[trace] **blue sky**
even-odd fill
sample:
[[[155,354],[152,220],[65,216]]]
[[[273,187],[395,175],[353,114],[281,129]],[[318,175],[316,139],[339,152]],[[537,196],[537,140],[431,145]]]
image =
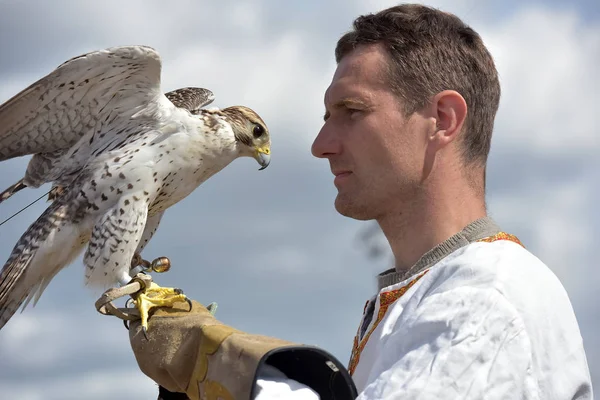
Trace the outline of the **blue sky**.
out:
[[[163,57],[163,90],[187,86],[205,86],[216,93],[215,107],[242,104],[255,108],[268,123],[273,137],[272,165],[260,173],[253,159],[238,160],[167,212],[159,230],[145,252],[147,258],[169,255],[174,269],[157,278],[162,285],[182,287],[190,297],[205,303],[218,301],[220,320],[245,330],[325,347],[346,363],[364,302],[376,290],[373,275],[388,266],[384,260],[370,260],[357,242],[358,233],[369,225],[339,216],[332,207],[335,191],[327,163],[310,156],[310,145],[320,127],[323,110],[322,97],[334,70],[333,48],[338,37],[350,27],[352,18],[396,3],[387,1],[272,1],[182,1],[76,2],[58,1],[33,5],[11,0],[0,0],[0,102],[4,101],[69,58],[96,49],[125,44],[145,44],[156,48]],[[600,237],[599,191],[598,180],[600,144],[595,133],[600,87],[596,72],[600,59],[600,15],[597,1],[549,2],[440,1],[427,3],[458,14],[482,34],[498,64],[503,92],[489,164],[488,199],[490,213],[505,230],[515,234],[558,275],[569,293],[580,325],[595,385],[600,388],[600,309],[597,291],[599,284],[594,239]],[[54,279],[36,307],[15,316],[0,333],[0,392],[10,398],[29,400],[129,398],[141,400],[154,397],[153,384],[138,370],[121,322],[95,313],[94,302],[98,295],[83,287],[83,268],[79,259]],[[0,253],[6,258],[21,233],[47,206],[40,201],[0,228]],[[22,177],[28,158],[7,161],[0,165],[0,190]],[[45,188],[23,191],[0,207],[0,221],[45,192]]]

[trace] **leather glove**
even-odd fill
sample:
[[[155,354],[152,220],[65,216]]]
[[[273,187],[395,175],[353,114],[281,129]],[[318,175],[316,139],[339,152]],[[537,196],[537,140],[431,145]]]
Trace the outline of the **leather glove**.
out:
[[[256,382],[263,368],[274,367],[290,378],[311,388],[318,393],[321,399],[353,399],[358,395],[348,372],[335,357],[321,349],[266,336],[251,334],[237,330],[218,321],[205,306],[196,301],[174,303],[174,306],[157,308],[151,315],[148,321],[147,339],[142,330],[140,320],[132,319],[129,325],[130,343],[140,370],[160,386],[159,400],[189,399],[194,400],[204,399],[208,400],[253,399],[257,394]]]

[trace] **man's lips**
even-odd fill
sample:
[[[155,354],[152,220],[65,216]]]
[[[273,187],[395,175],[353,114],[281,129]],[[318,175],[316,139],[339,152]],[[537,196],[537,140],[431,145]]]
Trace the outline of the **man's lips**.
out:
[[[351,171],[336,171],[332,173],[337,177],[344,176],[348,175],[352,173]]]
[[[334,184],[338,184],[345,180],[345,179],[353,173],[351,171],[341,170],[340,170],[338,171],[333,171],[334,176],[335,174]]]

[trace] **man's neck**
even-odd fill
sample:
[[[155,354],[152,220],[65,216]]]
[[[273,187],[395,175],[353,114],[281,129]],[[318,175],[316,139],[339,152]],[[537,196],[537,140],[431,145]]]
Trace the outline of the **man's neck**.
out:
[[[416,206],[408,210],[399,210],[377,220],[392,249],[396,263],[396,270],[400,273],[407,271],[427,252],[453,235],[459,232],[470,223],[486,216],[486,212],[484,203],[475,199],[468,199],[464,197],[448,198],[444,201],[429,196]]]

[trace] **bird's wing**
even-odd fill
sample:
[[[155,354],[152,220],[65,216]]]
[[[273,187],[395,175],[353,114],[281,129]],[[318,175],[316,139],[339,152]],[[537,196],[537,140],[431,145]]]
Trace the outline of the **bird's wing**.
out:
[[[0,161],[29,154],[48,153],[72,147],[78,142],[88,142],[98,150],[112,136],[118,135],[124,120],[132,118],[139,112],[158,105],[164,96],[160,90],[161,59],[158,53],[148,46],[122,46],[87,53],[64,62],[52,72],[31,85],[0,106]],[[144,121],[161,118],[155,113],[143,113]]]
[[[203,107],[210,104],[214,101],[214,95],[212,91],[204,88],[190,87],[182,88],[171,91],[164,95],[177,107],[186,109],[193,113],[197,112]]]

